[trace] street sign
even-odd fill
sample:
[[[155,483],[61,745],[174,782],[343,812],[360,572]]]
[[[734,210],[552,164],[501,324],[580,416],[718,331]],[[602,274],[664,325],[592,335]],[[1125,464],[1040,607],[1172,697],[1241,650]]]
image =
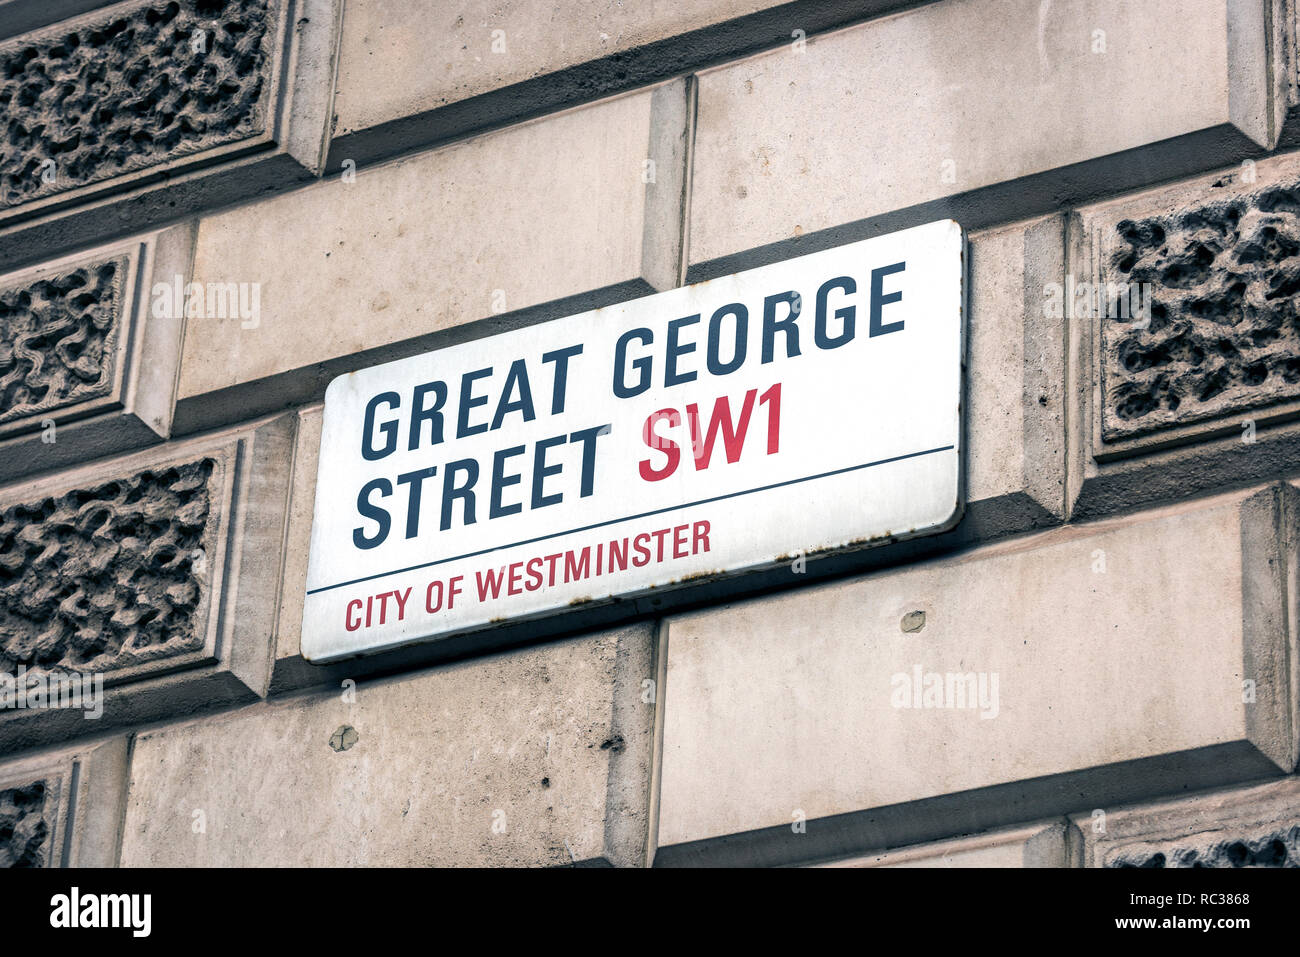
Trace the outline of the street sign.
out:
[[[946,530],[960,518],[965,238],[957,222],[941,221],[339,376],[326,392],[302,638],[304,657],[319,662],[632,596],[686,582],[798,561],[805,555]]]

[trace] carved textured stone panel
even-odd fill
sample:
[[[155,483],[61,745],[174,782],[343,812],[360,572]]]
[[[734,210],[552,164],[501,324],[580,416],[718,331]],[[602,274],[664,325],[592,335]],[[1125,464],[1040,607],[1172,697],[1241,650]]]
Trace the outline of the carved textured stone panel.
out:
[[[0,424],[45,412],[112,393],[117,341],[122,324],[123,286],[128,269],[125,257],[65,268],[56,274],[0,288]]]
[[[1174,844],[1159,850],[1125,851],[1115,855],[1105,866],[1115,868],[1226,868],[1247,867],[1300,868],[1300,824],[1290,827],[1250,836],[1205,842]]]
[[[56,804],[52,781],[38,780],[25,784],[0,788],[0,868],[47,867],[51,851],[49,844],[54,828],[52,809]]]
[[[1300,184],[1273,185],[1172,213],[1117,222],[1102,276],[1106,282],[1138,284],[1149,292],[1149,325],[1142,316],[1110,314],[1102,320],[1103,388],[1102,426],[1104,440],[1111,441],[1169,427],[1230,415],[1296,398],[1300,393],[1300,316],[1296,298],[1300,290]]]
[[[267,128],[272,109],[276,0],[154,0],[127,6],[116,6],[0,43],[0,115],[5,129],[0,139],[0,211],[259,134]]]
[[[1074,844],[1079,853],[1079,863],[1086,867],[1137,868],[1300,868],[1300,779],[1291,774],[1271,781],[1124,808],[1106,809],[1103,828],[1097,827],[1096,811],[1073,814]]]
[[[67,492],[0,506],[0,671],[14,673],[20,664],[32,671],[108,672],[204,648],[209,563],[212,559],[219,467],[216,459],[207,458],[145,470]]]
[[[0,757],[208,708],[251,701],[267,693],[273,650],[273,624],[281,586],[297,416],[284,414],[249,425],[111,458],[97,458],[0,488],[0,675],[27,672],[28,699],[0,709]],[[97,720],[87,721],[84,694],[79,708],[74,689],[51,679],[77,673],[102,677],[103,699],[91,703]]]

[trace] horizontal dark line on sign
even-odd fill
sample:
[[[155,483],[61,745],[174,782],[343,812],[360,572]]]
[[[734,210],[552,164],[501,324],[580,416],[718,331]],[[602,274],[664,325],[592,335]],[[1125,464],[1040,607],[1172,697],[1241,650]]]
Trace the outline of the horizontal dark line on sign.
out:
[[[750,489],[720,495],[694,502],[680,504],[536,537],[512,543],[427,562],[308,590],[306,594],[311,595],[376,579],[488,554],[492,552],[519,547],[551,539],[645,518],[670,512],[829,477],[922,456],[953,450],[956,446],[948,445],[941,447],[915,452]]]

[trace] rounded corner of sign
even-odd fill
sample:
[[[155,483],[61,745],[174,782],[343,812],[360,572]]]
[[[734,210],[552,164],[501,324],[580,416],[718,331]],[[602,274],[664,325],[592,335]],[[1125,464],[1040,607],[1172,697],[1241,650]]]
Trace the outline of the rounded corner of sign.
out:
[[[929,528],[926,534],[939,534],[951,531],[958,526],[964,517],[966,504],[965,496],[959,494],[952,506],[947,517]]]
[[[308,642],[304,641],[300,648],[300,655],[304,661],[310,664],[317,665],[328,663],[333,658],[322,650],[315,649],[310,646]]]
[[[967,246],[968,240],[966,231],[960,222],[954,218],[948,217],[928,222],[915,228],[927,237],[927,242],[936,248],[947,249],[958,254],[964,262],[964,253]]]
[[[346,383],[352,379],[356,374],[352,372],[347,372],[334,377],[328,384],[324,393],[324,401],[328,404],[335,396],[336,392],[346,388]]]

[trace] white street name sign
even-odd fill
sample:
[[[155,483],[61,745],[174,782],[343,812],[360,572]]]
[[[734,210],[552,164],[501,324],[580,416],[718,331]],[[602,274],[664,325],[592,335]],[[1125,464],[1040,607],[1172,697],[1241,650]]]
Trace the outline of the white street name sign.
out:
[[[957,222],[941,221],[340,376],[326,392],[302,637],[303,656],[319,662],[572,609],[691,581],[799,561],[809,554],[947,530],[960,518],[965,238]]]

